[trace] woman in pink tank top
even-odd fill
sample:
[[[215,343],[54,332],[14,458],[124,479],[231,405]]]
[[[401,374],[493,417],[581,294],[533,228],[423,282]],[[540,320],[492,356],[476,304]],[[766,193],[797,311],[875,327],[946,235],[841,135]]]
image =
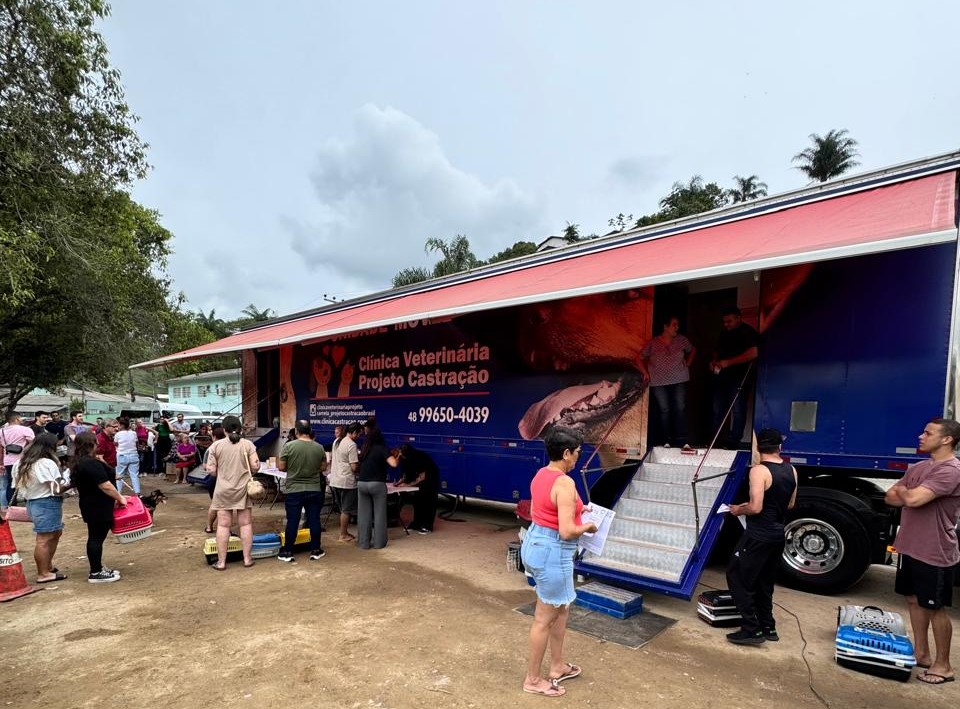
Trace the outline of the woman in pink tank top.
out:
[[[567,475],[575,469],[583,438],[577,430],[558,426],[553,428],[544,439],[550,464],[537,472],[531,484],[532,513],[533,523],[524,536],[521,553],[524,566],[536,581],[537,602],[533,624],[530,631],[528,664],[523,686],[523,692],[554,697],[566,694],[560,683],[581,674],[581,668],[562,659],[562,647],[571,603],[575,600],[573,561],[578,539],[582,534],[596,531],[595,523],[582,524],[581,515],[584,507],[572,478]],[[551,659],[547,678],[541,677],[541,666],[549,642],[551,650]]]

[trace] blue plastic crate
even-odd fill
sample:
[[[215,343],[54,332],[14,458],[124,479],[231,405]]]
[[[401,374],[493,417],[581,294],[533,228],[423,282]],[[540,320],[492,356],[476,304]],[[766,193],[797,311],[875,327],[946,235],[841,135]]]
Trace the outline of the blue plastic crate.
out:
[[[877,676],[907,681],[916,662],[913,646],[908,637],[851,625],[840,625],[837,630],[835,656],[836,662],[845,667]]]
[[[591,610],[596,610],[621,619],[625,619],[642,612],[643,602],[642,594],[593,581],[578,588],[576,604]]]

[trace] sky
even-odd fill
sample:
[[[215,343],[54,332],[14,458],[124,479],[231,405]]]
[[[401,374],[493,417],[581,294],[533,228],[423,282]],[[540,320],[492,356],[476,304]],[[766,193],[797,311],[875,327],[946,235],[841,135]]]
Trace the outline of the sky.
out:
[[[166,0],[161,3],[114,0],[112,14],[101,27],[145,142],[153,171],[132,189],[137,200],[158,211],[174,239],[168,273],[191,307],[233,318],[249,303],[285,314],[387,288],[393,275],[404,267],[432,265],[437,256],[423,252],[426,239],[467,235],[475,255],[484,259],[522,239],[537,242],[575,222],[583,234],[609,232],[607,220],[619,213],[650,214],[673,184],[697,174],[728,188],[734,175],[760,175],[772,194],[802,187],[807,181],[790,159],[809,144],[809,134],[845,128],[859,143],[861,171],[960,149],[960,89],[955,72],[960,3],[885,0],[793,3],[689,1],[674,3],[530,1],[256,2],[249,0]]]

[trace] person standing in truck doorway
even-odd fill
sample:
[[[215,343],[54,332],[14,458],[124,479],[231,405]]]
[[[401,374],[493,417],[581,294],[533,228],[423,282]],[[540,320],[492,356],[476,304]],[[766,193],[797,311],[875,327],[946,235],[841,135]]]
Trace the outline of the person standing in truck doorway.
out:
[[[757,445],[761,463],[752,467],[749,474],[749,502],[729,506],[732,515],[746,515],[746,528],[734,552],[727,570],[727,581],[736,606],[742,618],[742,628],[725,636],[732,644],[755,645],[779,640],[772,611],[775,575],[782,556],[785,542],[784,523],[787,511],[795,506],[797,487],[797,474],[795,469],[781,458],[780,449],[784,438],[777,429],[760,430],[757,436]]]
[[[680,326],[678,317],[669,315],[663,321],[661,334],[651,338],[643,348],[638,365],[649,384],[651,398],[655,401],[660,429],[660,435],[666,446],[672,445],[689,449],[687,442],[687,388],[690,377],[689,368],[695,357],[696,350],[688,338],[679,333]]]
[[[746,391],[748,387],[744,384],[744,391],[739,391],[752,362],[758,358],[758,336],[756,330],[742,321],[741,310],[736,307],[727,307],[722,312],[723,327],[709,366],[714,376],[713,409],[713,431],[719,431],[718,444],[734,450],[740,447],[746,423],[748,405]],[[730,418],[720,431],[725,414],[733,403]]]
[[[917,666],[927,668],[917,679],[922,682],[935,685],[954,681],[954,673],[949,657],[952,634],[952,624],[947,610],[952,604],[954,566],[960,562],[956,526],[960,512],[960,464],[955,455],[960,436],[960,423],[954,420],[939,418],[928,422],[919,437],[918,451],[930,455],[928,459],[909,466],[904,477],[887,490],[885,500],[888,505],[902,508],[899,528],[894,544],[898,553],[898,567],[895,583],[895,592],[905,596],[913,631]],[[936,655],[931,653],[928,634],[932,626]]]

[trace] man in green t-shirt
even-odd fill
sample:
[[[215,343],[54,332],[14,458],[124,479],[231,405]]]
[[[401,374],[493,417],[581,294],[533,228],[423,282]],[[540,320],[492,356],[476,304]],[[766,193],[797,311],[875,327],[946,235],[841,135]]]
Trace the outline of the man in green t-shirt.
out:
[[[323,446],[313,440],[313,434],[309,421],[300,420],[295,424],[296,438],[284,444],[278,462],[278,470],[286,472],[285,493],[286,528],[283,547],[277,558],[282,562],[293,562],[293,548],[295,544],[302,510],[306,511],[306,520],[310,533],[311,546],[310,559],[317,560],[325,555],[320,543],[321,535],[320,512],[324,502],[326,483],[324,473],[326,466],[326,454]]]

